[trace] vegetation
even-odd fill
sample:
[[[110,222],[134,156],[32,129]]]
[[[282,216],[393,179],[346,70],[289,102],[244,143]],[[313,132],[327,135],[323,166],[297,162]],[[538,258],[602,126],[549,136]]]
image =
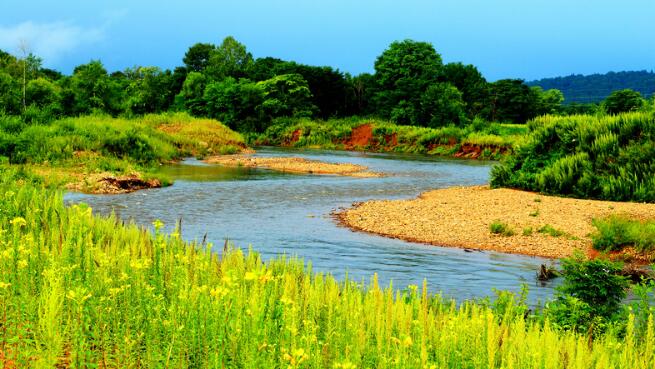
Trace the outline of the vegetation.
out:
[[[613,92],[619,90],[629,89],[637,91],[644,96],[649,97],[655,93],[655,72],[651,71],[629,71],[625,72],[609,72],[605,74],[594,74],[585,76],[581,75],[572,75],[563,77],[547,78],[526,83],[531,86],[539,86],[545,89],[556,89],[561,91],[565,97],[565,103],[600,103]]]
[[[508,224],[501,221],[495,221],[490,224],[489,230],[490,229],[491,234],[496,234],[508,237],[514,235],[515,231]]]
[[[501,294],[493,304],[464,302],[459,305],[427,292],[427,287],[410,286],[405,292],[379,288],[374,276],[367,288],[351,281],[338,282],[328,275],[316,274],[299,260],[280,258],[264,263],[256,253],[227,248],[221,255],[212,251],[212,245],[184,243],[177,232],[167,236],[156,231],[154,235],[132,224],[122,225],[113,217],[103,218],[92,215],[91,209],[83,205],[65,207],[59,194],[26,185],[20,187],[6,182],[12,173],[1,176],[0,206],[0,298],[2,329],[0,333],[0,358],[4,366],[29,367],[67,367],[274,367],[353,368],[357,367],[398,368],[453,368],[472,367],[569,368],[652,367],[655,329],[651,314],[643,327],[636,325],[634,316],[628,315],[625,333],[610,329],[597,333],[591,346],[587,336],[527,314],[527,308],[509,294]],[[610,292],[597,306],[613,307],[618,295]],[[602,291],[614,288],[606,282]]]
[[[194,118],[182,113],[165,115],[146,115],[139,119],[123,119],[113,118],[104,115],[62,119],[43,124],[27,123],[19,117],[0,116],[0,163],[12,165],[24,165],[38,173],[45,175],[49,184],[58,185],[73,181],[80,174],[108,172],[123,174],[138,172],[152,173],[159,164],[191,155],[202,156],[214,153],[233,153],[241,150],[245,145],[242,137],[216,121]]]
[[[490,124],[478,119],[470,125],[462,127],[450,126],[431,128],[397,125],[388,121],[376,119],[363,119],[354,117],[347,119],[333,119],[326,121],[316,121],[309,119],[279,119],[262,134],[249,136],[249,141],[255,144],[278,145],[332,149],[354,149],[374,151],[386,151],[420,153],[439,155],[497,159],[511,148],[512,144],[517,141],[527,129],[524,125],[504,124]]]
[[[494,167],[491,174],[491,185],[497,187],[502,186],[576,197],[623,201],[655,202],[655,163],[652,159],[655,155],[655,114],[643,112],[624,114],[613,116],[580,116],[558,117],[548,116],[535,119],[529,123],[529,135],[514,148],[512,155],[499,166]]]
[[[597,230],[592,236],[593,246],[595,249],[603,251],[619,251],[628,246],[633,247],[640,252],[649,252],[655,250],[655,221],[643,221],[635,220],[622,216],[615,215],[605,218],[593,220],[593,224]]]
[[[556,299],[548,306],[547,314],[558,327],[596,334],[610,328],[611,325],[620,325],[627,314],[621,307],[621,302],[625,298],[629,283],[627,279],[620,275],[622,264],[603,259],[586,260],[579,254],[562,261],[562,272],[565,280],[557,289]]]

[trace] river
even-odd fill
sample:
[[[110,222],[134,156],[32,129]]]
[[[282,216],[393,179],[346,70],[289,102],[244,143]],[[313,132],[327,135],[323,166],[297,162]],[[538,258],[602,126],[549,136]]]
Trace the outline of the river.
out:
[[[445,187],[487,184],[490,168],[494,163],[468,160],[448,160],[419,155],[362,153],[318,150],[290,150],[262,148],[255,154],[261,156],[295,156],[332,162],[348,162],[367,166],[372,170],[389,174],[382,178],[364,178],[287,174],[262,169],[230,168],[210,165],[191,159],[178,164],[163,166],[162,171],[176,182],[170,187],[117,195],[94,195],[68,193],[65,198],[68,203],[84,202],[90,205],[96,213],[107,214],[113,211],[120,217],[148,226],[156,219],[163,220],[168,231],[182,218],[182,236],[189,240],[200,240],[206,235],[208,241],[214,243],[216,251],[220,252],[226,239],[243,248],[251,247],[267,259],[283,254],[297,256],[311,262],[315,271],[328,272],[340,279],[346,277],[358,281],[368,281],[375,272],[384,286],[393,280],[394,288],[404,288],[411,284],[420,285],[426,278],[430,290],[458,300],[493,296],[493,289],[519,291],[522,283],[530,287],[529,302],[536,303],[552,296],[552,284],[541,285],[536,282],[535,274],[540,264],[550,262],[541,258],[490,252],[467,252],[461,249],[429,246],[352,231],[337,224],[330,214],[333,210],[350,206],[354,202],[375,199],[412,198],[425,191]],[[471,218],[476,216],[475,209],[471,209]]]

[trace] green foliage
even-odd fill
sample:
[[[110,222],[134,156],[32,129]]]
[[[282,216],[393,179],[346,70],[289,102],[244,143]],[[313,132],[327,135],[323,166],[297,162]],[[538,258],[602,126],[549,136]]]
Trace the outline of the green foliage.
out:
[[[559,237],[567,234],[566,233],[566,232],[559,230],[548,224],[547,224],[539,228],[538,232],[544,234],[550,235],[552,237]]]
[[[493,222],[492,222],[489,227],[491,233],[494,234],[505,236],[507,237],[515,235],[514,231],[508,224],[498,220]]]
[[[210,58],[212,54],[216,48],[215,45],[208,43],[196,43],[190,47],[185,54],[183,60],[183,61],[188,72],[201,72],[205,70],[209,64]]]
[[[244,45],[239,42],[232,36],[227,36],[218,47],[210,51],[208,60],[206,66],[206,71],[207,75],[214,79],[219,80],[228,77],[240,78],[245,77],[250,66],[253,62],[253,58]],[[203,54],[199,52],[199,61],[202,62]],[[207,47],[203,46],[201,52]]]
[[[617,114],[639,110],[646,103],[639,92],[627,89],[612,92],[605,100],[603,103],[605,110],[610,114]]]
[[[98,218],[87,205],[64,206],[61,194],[29,186],[18,187],[0,176],[0,305],[3,311],[0,345],[12,348],[4,351],[3,358],[17,367],[156,367],[195,368],[199,367],[254,368],[496,368],[501,366],[519,368],[595,368],[628,367],[638,369],[653,368],[653,318],[646,320],[641,336],[630,324],[622,336],[612,332],[600,333],[590,346],[588,336],[571,331],[556,331],[554,325],[527,317],[526,306],[513,294],[500,293],[493,303],[454,302],[429,293],[426,286],[410,286],[403,291],[380,287],[374,275],[367,287],[351,281],[338,281],[328,275],[312,273],[311,267],[298,260],[282,257],[264,263],[258,254],[229,248],[221,254],[212,251],[212,246],[182,242],[178,229],[169,235],[162,233],[162,222],[154,222],[154,234],[132,224],[121,225],[116,217]]]
[[[537,115],[539,99],[539,93],[525,84],[522,80],[516,79],[503,79],[490,84],[489,103],[485,111],[485,116],[488,120],[493,121],[520,123],[524,123]]]
[[[393,42],[375,61],[375,79],[379,89],[374,98],[377,113],[384,118],[389,118],[399,124],[421,125],[419,117],[420,111],[421,99],[428,87],[435,83],[442,63],[441,57],[430,43],[406,40]]]
[[[655,150],[655,115],[651,113],[631,113],[614,116],[579,116],[561,117],[545,116],[529,122],[530,134],[515,147],[512,155],[501,164],[492,169],[491,184],[495,187],[511,187],[547,193],[608,200],[651,202],[655,201]]]
[[[640,221],[621,216],[614,215],[604,218],[594,219],[593,224],[596,230],[591,236],[594,248],[603,251],[617,251],[622,249],[627,246],[631,246],[640,252],[648,252],[655,249],[655,221]]]
[[[467,122],[465,111],[465,104],[462,99],[462,94],[457,88],[448,83],[436,83],[427,88],[421,99],[420,112],[420,121],[426,126],[434,128],[440,127],[452,124],[456,125],[460,125]]]
[[[563,328],[574,329],[584,332],[590,328],[603,329],[605,324],[615,322],[621,318],[621,301],[625,298],[629,283],[626,278],[620,275],[622,264],[603,259],[586,260],[582,254],[578,253],[572,257],[562,260],[562,273],[564,277],[564,282],[557,289],[556,299],[551,305],[547,306],[547,313],[554,323]],[[594,328],[593,325],[600,325]]]

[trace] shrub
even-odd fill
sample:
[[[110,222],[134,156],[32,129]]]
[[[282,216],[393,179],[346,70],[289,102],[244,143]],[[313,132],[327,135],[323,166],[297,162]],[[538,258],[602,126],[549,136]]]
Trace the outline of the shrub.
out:
[[[576,197],[621,201],[655,202],[655,151],[655,113],[636,112],[612,116],[592,116],[580,115],[561,117],[547,116],[536,119],[527,123],[531,134],[514,147],[513,153],[504,160],[502,164],[493,168],[491,174],[491,187],[508,187]]]
[[[504,236],[511,236],[515,234],[514,230],[507,224],[503,222],[499,221],[495,221],[490,224],[490,232],[493,234],[498,234]]]
[[[627,246],[633,246],[638,251],[651,251],[655,246],[655,221],[642,221],[634,220],[621,216],[614,215],[606,218],[598,219],[594,219],[592,223],[596,228],[596,232],[592,234],[592,244],[595,249],[603,251],[617,251],[622,249]]]

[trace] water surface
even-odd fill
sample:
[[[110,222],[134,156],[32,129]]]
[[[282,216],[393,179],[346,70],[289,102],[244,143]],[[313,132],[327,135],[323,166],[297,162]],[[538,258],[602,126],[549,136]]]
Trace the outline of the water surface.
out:
[[[352,231],[338,225],[330,214],[333,210],[351,206],[353,202],[375,199],[413,198],[423,191],[444,187],[486,184],[492,163],[488,162],[439,159],[417,155],[379,154],[310,150],[296,151],[266,148],[258,151],[258,156],[298,156],[332,162],[348,162],[367,166],[372,170],[390,174],[382,178],[361,178],[286,174],[262,169],[221,167],[191,160],[161,168],[163,172],[175,180],[174,186],[120,195],[99,195],[67,194],[67,201],[88,203],[97,212],[105,214],[115,211],[122,219],[131,219],[148,226],[156,219],[161,219],[170,231],[178,220],[182,219],[183,237],[189,240],[207,238],[220,251],[226,238],[243,249],[251,246],[267,259],[281,254],[296,255],[312,262],[315,271],[328,272],[342,279],[347,272],[349,279],[368,280],[374,272],[385,285],[392,280],[395,287],[403,288],[410,284],[420,284],[426,278],[430,289],[461,300],[492,295],[494,288],[518,291],[522,283],[529,284],[531,301],[543,300],[552,293],[552,286],[539,286],[534,279],[538,265],[549,261],[539,258],[490,252],[466,252],[460,249],[438,247],[413,243]]]

